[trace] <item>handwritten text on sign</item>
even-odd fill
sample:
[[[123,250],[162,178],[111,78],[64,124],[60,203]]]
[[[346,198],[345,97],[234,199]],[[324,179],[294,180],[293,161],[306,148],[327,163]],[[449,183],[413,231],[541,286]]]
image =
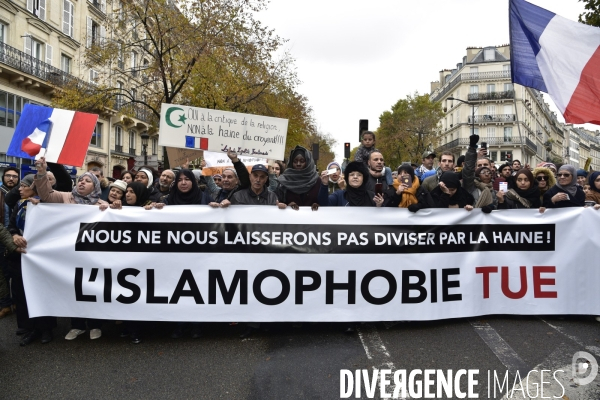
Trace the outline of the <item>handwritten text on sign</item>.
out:
[[[220,152],[225,152],[230,149],[234,150],[240,155],[254,157],[277,159],[283,159],[287,132],[288,120],[284,119],[185,106],[169,104],[162,104],[161,115],[159,145],[182,148],[187,148]]]

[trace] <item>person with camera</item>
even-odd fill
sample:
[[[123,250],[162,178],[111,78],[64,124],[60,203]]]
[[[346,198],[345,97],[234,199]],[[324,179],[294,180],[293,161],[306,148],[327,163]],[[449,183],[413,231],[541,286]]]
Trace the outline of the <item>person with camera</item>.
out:
[[[344,172],[344,179],[347,183],[345,189],[336,191],[329,196],[328,190],[329,176],[325,170],[321,175],[321,185],[318,197],[320,206],[335,206],[382,207],[384,200],[383,194],[376,194],[368,189],[367,181],[371,178],[368,170],[364,163],[357,161],[353,161],[348,164]]]
[[[393,187],[389,188],[385,195],[385,200],[384,207],[390,207],[407,208],[411,205],[419,203],[419,198],[425,195],[426,190],[417,177],[414,172],[414,169],[408,164],[403,164],[398,169],[398,178]],[[434,178],[438,175],[427,178],[429,179]]]

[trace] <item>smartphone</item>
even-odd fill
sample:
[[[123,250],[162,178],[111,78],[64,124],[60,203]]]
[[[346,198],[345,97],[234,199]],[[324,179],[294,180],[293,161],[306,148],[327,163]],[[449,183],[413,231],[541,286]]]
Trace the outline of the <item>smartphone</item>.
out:
[[[481,146],[483,149],[487,149],[487,142],[483,142],[482,141]]]
[[[402,179],[402,183],[409,187],[412,187],[412,176],[403,176]]]
[[[383,188],[383,183],[376,183],[375,186],[375,194],[382,194]]]
[[[337,173],[338,169],[337,171],[337,168],[332,168],[328,170],[327,171],[327,175],[332,175],[336,173]]]
[[[499,190],[506,193],[508,190],[507,185],[508,187],[508,183],[506,182],[499,182]]]

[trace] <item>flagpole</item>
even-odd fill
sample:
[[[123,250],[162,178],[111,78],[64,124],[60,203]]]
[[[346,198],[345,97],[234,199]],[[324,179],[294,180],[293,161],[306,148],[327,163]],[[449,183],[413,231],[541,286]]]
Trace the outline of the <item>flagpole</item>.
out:
[[[519,121],[518,113],[517,108],[518,110],[517,103],[516,90],[514,82],[513,83],[513,98],[515,110],[515,118],[521,144],[521,149],[522,155],[524,158],[525,154],[524,147],[524,142],[523,138]]]

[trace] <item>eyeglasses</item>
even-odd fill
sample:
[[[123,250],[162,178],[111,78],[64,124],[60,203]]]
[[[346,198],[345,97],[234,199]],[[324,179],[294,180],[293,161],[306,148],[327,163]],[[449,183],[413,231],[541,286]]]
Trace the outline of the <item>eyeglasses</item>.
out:
[[[537,176],[536,179],[538,181],[548,181],[548,177],[544,176]]]
[[[569,177],[572,175],[570,174],[559,173],[558,172],[557,177]]]
[[[8,179],[17,179],[19,178],[18,175],[6,175],[5,173],[4,177]]]

